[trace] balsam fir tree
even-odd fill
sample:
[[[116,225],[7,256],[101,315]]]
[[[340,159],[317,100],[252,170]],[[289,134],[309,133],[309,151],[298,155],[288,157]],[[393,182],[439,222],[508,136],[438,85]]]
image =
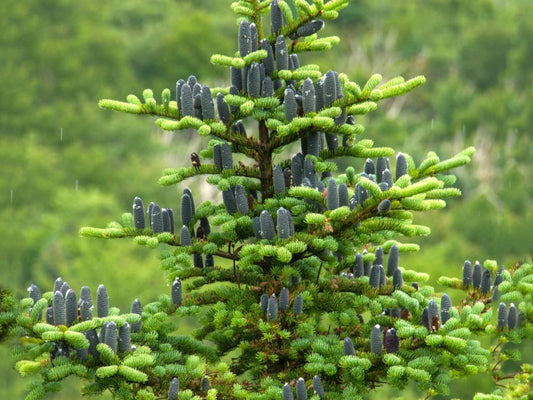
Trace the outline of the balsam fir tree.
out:
[[[116,111],[157,116],[156,125],[170,132],[194,128],[205,140],[205,149],[195,149],[181,168],[165,170],[159,184],[179,187],[180,199],[164,206],[135,197],[132,210],[105,228],[81,228],[82,236],[105,238],[131,238],[135,243],[151,248],[162,247],[161,266],[171,291],[155,300],[132,298],[131,311],[124,313],[111,305],[105,286],[81,288],[80,295],[60,278],[43,295],[36,285],[29,286],[29,297],[18,302],[2,291],[1,335],[22,334],[15,352],[17,371],[39,377],[30,386],[27,399],[38,399],[60,388],[61,381],[72,374],[83,380],[83,394],[93,395],[108,391],[117,399],[299,399],[358,399],[382,385],[404,388],[411,380],[428,396],[448,393],[451,379],[489,371],[501,388],[492,395],[477,394],[476,399],[530,398],[532,366],[524,365],[521,372],[504,376],[501,362],[521,355],[504,347],[507,342],[520,342],[533,337],[533,264],[524,262],[505,269],[493,261],[464,263],[461,279],[441,277],[438,283],[464,292],[464,300],[454,305],[448,295],[423,284],[429,275],[402,266],[400,253],[419,250],[404,238],[429,235],[429,228],[412,223],[414,212],[444,208],[446,198],[460,195],[452,170],[471,161],[473,147],[443,161],[432,151],[418,165],[409,155],[386,147],[374,147],[371,140],[365,139],[359,117],[375,110],[380,100],[405,94],[425,82],[421,76],[406,81],[400,76],[383,83],[379,73],[360,86],[343,73],[320,70],[316,64],[300,65],[299,54],[311,51],[326,51],[340,40],[320,35],[326,21],[335,19],[350,0],[265,0],[241,0],[231,5],[238,18],[237,51],[234,55],[212,55],[211,62],[227,69],[230,85],[216,89],[201,84],[194,75],[178,80],[174,92],[165,88],[158,104],[151,89],[144,90],[142,99],[130,94],[125,102],[101,100],[100,107]],[[185,186],[188,178],[202,176],[222,193],[222,204],[199,198],[200,193]],[[191,336],[174,333],[182,316],[196,316],[199,326]],[[485,348],[476,337],[489,334],[494,340]],[[340,156],[350,161],[344,172],[337,169]],[[451,272],[461,276],[461,267],[450,266]]]

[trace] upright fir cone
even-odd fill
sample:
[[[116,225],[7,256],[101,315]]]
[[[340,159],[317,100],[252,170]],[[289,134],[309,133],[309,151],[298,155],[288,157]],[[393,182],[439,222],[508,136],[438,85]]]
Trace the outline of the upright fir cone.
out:
[[[390,211],[391,207],[391,202],[389,199],[385,199],[381,201],[378,206],[378,212],[381,214],[386,214]]]
[[[178,399],[179,385],[179,381],[177,377],[174,377],[171,381],[169,388],[168,395],[168,400],[176,400]]]
[[[98,336],[95,329],[91,329],[85,332],[85,336],[89,343],[88,353],[92,355],[94,357],[98,357],[99,353],[97,349],[97,344],[98,346],[99,342]]]
[[[321,380],[319,376],[317,375],[316,374],[313,378],[313,389],[316,394],[321,399],[323,399],[325,394],[324,388]]]
[[[407,174],[408,172],[408,168],[407,161],[404,154],[402,153],[398,153],[396,160],[396,180],[397,180],[402,176]]]
[[[132,304],[131,307],[130,312],[135,314],[142,315],[142,307],[140,301],[137,299],[135,299]],[[141,321],[139,321],[139,322],[131,324],[131,332],[140,332],[141,326]]]
[[[385,286],[386,284],[386,279],[385,270],[383,266],[383,265],[379,264],[381,265],[376,266],[379,268],[379,277],[380,281],[379,282],[379,286]]]
[[[397,270],[399,265],[399,249],[398,247],[395,243],[389,250],[387,266],[387,275],[392,276],[393,276],[395,270]]]
[[[389,353],[394,353],[398,352],[399,348],[399,339],[397,335],[395,327],[387,330],[385,337],[384,346],[388,354]]]
[[[172,303],[179,307],[182,303],[182,287],[180,279],[176,277],[172,285],[171,292]]]
[[[233,215],[237,212],[237,204],[233,190],[230,188],[226,190],[225,189],[222,193],[223,201],[225,207],[228,214]]]
[[[364,171],[367,175],[375,175],[375,165],[372,159],[368,158],[367,158],[365,162]]]
[[[107,327],[110,322],[109,321],[105,321],[99,331],[98,335],[98,339],[99,343],[105,343],[105,336]]]
[[[274,223],[272,217],[268,211],[267,210],[263,210],[260,214],[259,220],[260,220],[261,233],[262,237],[266,239],[271,240],[275,237],[275,230]]]
[[[307,389],[304,379],[301,377],[297,379],[296,388],[297,400],[308,400]]]
[[[117,335],[117,327],[115,322],[111,320],[107,325],[105,329],[105,339],[104,343],[111,348],[111,349],[116,355],[117,351],[118,340]]]
[[[197,228],[196,232],[196,236],[195,237],[200,240],[205,239],[205,236],[204,231],[202,226],[201,225]]]
[[[204,120],[215,120],[215,110],[213,98],[210,88],[206,85],[204,85],[201,90],[201,109]],[[200,165],[199,160],[198,162],[198,168]]]
[[[32,298],[34,304],[39,300],[42,298],[41,293],[39,289],[36,284],[31,284],[28,288],[29,297]]]
[[[438,330],[440,327],[440,321],[438,304],[433,300],[430,300],[428,306],[428,319],[430,327],[430,331],[434,332]]]
[[[273,293],[268,300],[267,307],[267,319],[270,321],[274,321],[277,319],[278,313],[278,303],[277,299]]]
[[[164,227],[161,207],[157,204],[154,204],[151,210],[151,230],[155,233],[161,233],[164,231]]]
[[[333,210],[338,208],[339,206],[339,201],[337,184],[335,180],[336,179],[331,178],[328,182],[327,189],[327,206],[328,210]]]
[[[285,119],[290,122],[297,117],[298,111],[298,103],[297,105],[294,89],[289,88],[284,91],[284,105]]]
[[[445,293],[444,292],[441,298],[441,309],[445,309],[449,310],[450,309],[452,305],[451,298]]]
[[[93,316],[93,305],[82,299],[80,302],[79,306],[80,310],[80,318],[82,322],[85,321],[91,320]]]
[[[66,293],[70,290],[70,286],[69,286],[68,282],[64,282],[60,290],[63,296],[66,297]]]
[[[78,317],[78,304],[75,292],[71,288],[66,292],[65,299],[66,322],[66,324],[70,326],[72,324],[77,321]]]
[[[475,288],[480,288],[481,284],[482,272],[482,268],[479,262],[477,260],[473,268],[472,283]]]
[[[268,39],[262,39],[261,44],[261,49],[266,51],[267,53],[267,57],[261,61],[264,66],[265,68],[265,74],[270,77],[270,76],[273,72],[275,68],[274,63],[274,55],[272,47]],[[271,97],[269,96],[262,96],[265,97]]]
[[[223,94],[219,92],[216,97],[217,110],[219,115],[219,119],[225,124],[228,124],[230,120],[231,116],[230,115],[230,108],[224,99],[224,95]],[[236,72],[240,73],[240,70],[236,70]],[[242,88],[242,83],[238,85]]]
[[[387,159],[383,157],[379,157],[377,160],[376,167],[376,175],[377,183],[381,183],[382,181],[383,173],[387,168],[388,170],[388,164]]]
[[[497,272],[496,276],[493,283],[493,287],[497,286],[498,285],[502,282],[503,282],[503,278],[502,273],[504,271],[504,267],[502,266]]]
[[[480,289],[483,294],[487,294],[490,290],[491,286],[491,274],[489,269],[484,269],[482,275],[480,286]]]
[[[177,106],[179,113],[183,115],[183,110],[181,100],[181,90],[185,82],[183,79],[179,79],[176,83],[176,100]]]
[[[382,247],[380,246],[381,247],[377,247],[375,251],[375,259],[373,263],[375,265],[384,265],[384,252]]]
[[[236,208],[237,212],[238,212],[243,215],[247,215],[249,211],[247,194],[245,189],[242,185],[238,185],[234,187],[235,191],[235,198]]]
[[[118,337],[118,349],[120,353],[126,353],[130,351],[131,349],[131,328],[128,322],[126,322],[119,328]]]
[[[359,277],[364,276],[364,263],[362,255],[360,253],[356,253],[355,258],[354,264],[352,268],[352,271],[355,277]]]
[[[202,391],[206,393],[210,390],[210,382],[208,376],[204,376],[203,380],[202,381]]]
[[[293,313],[295,316],[299,316],[302,313],[303,309],[303,299],[301,295],[297,295],[295,299],[293,305]]]
[[[208,221],[207,217],[202,217],[204,218],[200,218],[200,227],[202,228],[204,237],[208,237],[210,235],[211,231],[209,220]]]
[[[277,70],[285,70],[289,69],[289,56],[287,47],[284,36],[280,35],[276,39],[274,52],[276,61],[276,66]]]
[[[163,221],[163,231],[165,232],[174,233],[173,218],[173,216],[172,209],[163,208],[161,212]]]
[[[185,116],[189,116],[194,117],[194,110],[192,92],[191,86],[186,83],[181,86],[180,97],[181,109],[181,113]]]
[[[445,293],[444,293],[441,298],[441,321],[443,326],[447,321],[448,321],[450,317],[449,310],[450,309],[452,305],[450,297]]]
[[[188,228],[186,227],[188,226],[183,225],[180,231],[180,242],[181,246],[188,246],[192,245],[192,243],[190,233]]]
[[[339,207],[349,206],[349,198],[348,189],[346,183],[342,182],[338,185],[338,195]]]
[[[284,192],[286,190],[285,183],[285,179],[283,173],[283,171],[279,165],[276,165],[273,169],[273,179],[274,189],[275,193],[279,194]]]
[[[133,211],[134,227],[137,229],[144,229],[145,227],[145,221],[144,208],[142,200],[140,197],[135,197],[133,204]]]
[[[508,323],[507,316],[507,308],[505,303],[501,302],[498,309],[497,317],[497,321],[498,329],[502,330],[506,327]]]
[[[302,153],[298,153],[294,155],[293,155],[291,160],[291,164],[292,182],[293,186],[300,186],[302,183],[302,181],[304,173],[304,161]]]
[[[279,6],[278,1],[279,0],[272,0],[270,8],[271,16],[271,33],[275,34],[279,32],[282,28],[284,24],[284,19],[283,14]]]
[[[53,322],[55,326],[62,325],[66,325],[66,317],[65,302],[63,294],[59,291],[56,291],[53,296],[52,308],[53,312]]]
[[[247,91],[249,96],[255,98],[261,97],[261,67],[257,62],[253,62],[250,67],[247,78]]]
[[[508,310],[507,322],[509,330],[510,330],[514,329],[517,325],[517,310],[516,306],[512,303],[511,303]]]
[[[293,232],[291,232],[291,219],[290,212],[282,207],[280,207],[277,212],[277,234],[280,239],[286,239],[292,236]]]
[[[193,255],[193,266],[196,268],[200,268],[200,269],[204,268],[203,259],[201,254],[195,253]]]
[[[372,329],[370,338],[371,350],[376,355],[380,356],[382,352],[382,337],[381,333],[380,326],[379,324],[376,324]]]
[[[252,52],[252,45],[251,36],[250,23],[245,19],[243,19],[240,24],[239,31],[239,39],[238,43],[239,51],[241,57],[245,57],[247,55]]]
[[[285,311],[287,310],[289,302],[289,292],[287,288],[285,287],[283,287],[280,293],[279,302],[279,309],[284,312]]]
[[[28,288],[29,297],[33,300],[33,304],[34,306],[36,302],[42,298],[39,288],[34,284],[31,284]],[[42,313],[40,313],[38,317],[39,321],[42,317]]]
[[[370,274],[369,285],[377,289],[380,285],[380,270],[379,265],[373,265],[371,268]]]
[[[428,307],[426,307],[423,309],[422,316],[422,325],[428,329],[428,331],[431,330],[430,323],[429,315],[429,311]]]
[[[98,285],[97,294],[97,316],[98,318],[102,318],[108,316],[109,310],[109,299],[106,288],[103,284]]]
[[[466,288],[470,287],[473,283],[472,268],[470,261],[466,260],[464,263],[462,272],[462,278],[463,286]]]
[[[396,288],[401,288],[403,285],[403,278],[402,273],[400,269],[395,269],[393,275],[393,286]]]
[[[260,306],[263,313],[266,313],[268,305],[269,297],[266,293],[263,293],[260,298]]]
[[[389,169],[385,169],[382,173],[382,175],[381,182],[387,184],[388,188],[392,188],[394,185],[392,174],[390,170]]]
[[[233,169],[233,158],[231,149],[228,143],[224,142],[221,146],[221,150],[222,168],[230,170]]]
[[[346,337],[343,342],[344,354],[346,356],[354,356],[355,354],[355,349],[352,340],[348,337]]]
[[[499,292],[498,285],[497,285],[493,287],[492,296],[491,295],[491,300],[494,304],[499,298]]]
[[[283,387],[282,394],[282,399],[285,400],[294,400],[292,389],[288,383],[285,383]]]

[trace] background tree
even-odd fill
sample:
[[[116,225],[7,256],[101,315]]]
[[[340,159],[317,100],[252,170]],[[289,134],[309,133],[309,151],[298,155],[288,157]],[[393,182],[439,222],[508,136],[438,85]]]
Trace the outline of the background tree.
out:
[[[51,4],[33,1],[19,3],[7,0],[0,5],[0,23],[2,27],[0,80],[3,90],[0,118],[0,163],[4,171],[0,182],[0,206],[1,236],[0,285],[22,296],[31,282],[43,287],[58,276],[68,276],[73,287],[85,284],[96,286],[105,280],[120,308],[129,305],[131,285],[155,298],[159,292],[160,275],[157,269],[144,267],[153,261],[153,255],[117,242],[100,243],[80,240],[77,234],[80,225],[102,225],[131,202],[132,188],[125,182],[136,182],[138,194],[167,202],[175,198],[176,194],[153,185],[154,177],[168,164],[177,161],[179,151],[167,151],[166,137],[148,121],[135,121],[98,112],[95,99],[120,95],[125,87],[141,87],[147,82],[155,82],[163,73],[159,70],[146,71],[133,66],[141,60],[150,61],[141,54],[154,46],[149,42],[142,42],[146,36],[161,37],[164,32],[168,41],[191,41],[191,36],[206,44],[214,29],[228,29],[234,22],[228,18],[215,22],[213,16],[199,28],[191,6],[186,14],[178,14],[192,2],[161,1],[158,8],[147,7],[145,2],[129,2],[128,6],[100,1],[84,4],[65,1]],[[24,386],[10,366],[9,347],[1,346],[1,397],[18,398],[23,396]],[[183,65],[176,50],[165,54],[156,53],[151,60],[154,66],[165,65],[164,60],[176,66]],[[217,70],[207,63],[203,77],[215,80]],[[218,2],[215,7],[226,8],[229,3]],[[29,109],[33,118],[26,117]],[[72,393],[80,393],[76,386]]]
[[[86,282],[94,288],[103,280],[108,286],[112,285],[113,297],[124,310],[129,300],[128,287],[114,277],[118,275],[122,276],[129,272],[118,269],[103,269],[101,265],[119,265],[127,256],[133,264],[145,253],[140,252],[133,257],[130,253],[131,249],[116,251],[122,247],[117,243],[91,246],[90,242],[73,239],[72,234],[80,224],[101,224],[103,220],[114,214],[129,203],[133,194],[131,185],[125,186],[116,183],[140,179],[139,172],[143,170],[144,178],[152,181],[155,174],[147,163],[148,158],[154,170],[162,167],[153,164],[153,157],[148,157],[144,139],[149,125],[140,126],[138,120],[133,124],[130,119],[110,118],[104,113],[85,112],[81,115],[77,113],[77,122],[70,125],[56,123],[75,113],[64,113],[71,106],[64,101],[59,107],[59,97],[53,96],[61,82],[72,81],[71,76],[80,74],[73,67],[61,78],[61,74],[55,72],[57,79],[52,81],[54,90],[47,92],[47,102],[31,105],[38,115],[47,116],[50,128],[46,130],[55,133],[47,137],[53,138],[51,146],[43,145],[43,130],[36,130],[45,123],[29,129],[25,127],[34,124],[35,119],[23,118],[23,107],[19,108],[20,112],[15,114],[13,106],[29,99],[40,99],[40,93],[45,93],[39,82],[41,60],[46,58],[46,54],[35,50],[39,41],[35,34],[31,40],[26,38],[36,29],[30,29],[29,17],[31,9],[31,21],[38,26],[41,33],[40,38],[48,31],[47,27],[66,31],[64,25],[76,19],[57,8],[51,9],[47,12],[33,12],[39,9],[39,4],[14,5],[4,1],[5,8],[2,13],[3,19],[4,32],[9,33],[2,37],[2,47],[10,57],[4,58],[5,63],[12,61],[9,68],[2,68],[2,72],[6,72],[2,80],[4,88],[9,88],[14,95],[2,97],[11,101],[2,104],[3,115],[12,117],[2,119],[2,138],[16,132],[19,137],[31,131],[40,133],[32,138],[33,142],[23,142],[18,139],[7,142],[1,148],[6,150],[2,157],[3,165],[8,165],[13,172],[6,171],[4,176],[17,177],[28,184],[13,185],[13,180],[2,180],[4,204],[1,209],[6,212],[1,220],[14,222],[12,226],[26,226],[28,215],[41,216],[25,229],[4,230],[7,239],[0,241],[6,246],[2,253],[8,255],[2,263],[4,282],[13,281],[15,271],[26,271],[27,278],[21,278],[19,288],[27,287],[30,282],[36,282],[42,287],[47,287],[49,281],[59,275],[65,275],[68,270],[69,281],[76,287]],[[451,100],[458,101],[462,98],[466,100],[449,110],[459,110],[450,116],[449,125],[461,136],[463,131],[462,112],[466,106],[475,111],[471,113],[472,121],[478,121],[477,111],[470,105],[484,101],[489,105],[499,103],[501,91],[496,90],[499,80],[493,80],[493,92],[484,91],[483,96],[475,95],[478,88],[464,83],[452,85],[443,78],[443,71],[448,71],[452,79],[457,70],[455,65],[462,60],[457,57],[458,47],[447,45],[449,39],[441,38],[451,35],[457,27],[461,26],[461,38],[470,30],[478,30],[475,16],[479,14],[479,10],[475,9],[468,10],[468,7],[446,8],[446,3],[435,2],[430,9],[421,4],[392,6],[386,2],[363,2],[356,7],[348,7],[345,20],[350,23],[349,28],[353,31],[355,26],[351,23],[356,17],[359,25],[355,25],[357,41],[355,45],[363,50],[353,54],[373,55],[373,58],[359,60],[350,64],[358,66],[359,72],[350,75],[361,81],[377,69],[387,78],[405,72],[416,65],[416,71],[423,73],[430,78],[428,87],[416,93],[420,96],[411,96],[397,100],[389,113],[387,106],[387,114],[374,113],[368,128],[376,132],[387,131],[387,141],[393,141],[397,135],[399,144],[403,144],[404,137],[412,137],[415,131],[415,137],[427,137],[427,132],[432,135],[426,140],[409,141],[409,151],[419,160],[427,149],[415,150],[417,143],[429,143],[439,123],[439,118]],[[467,255],[471,257],[492,257],[496,254],[486,244],[499,246],[498,258],[511,260],[531,250],[527,238],[527,223],[530,213],[519,208],[514,208],[515,212],[510,213],[500,205],[506,203],[511,195],[510,191],[499,190],[500,198],[494,198],[494,187],[498,187],[498,177],[503,175],[501,165],[509,162],[513,163],[520,158],[510,154],[505,157],[505,162],[482,164],[478,161],[480,173],[474,176],[482,176],[487,167],[496,180],[490,185],[488,179],[481,190],[475,189],[476,181],[470,182],[464,174],[459,181],[467,195],[486,192],[489,196],[484,201],[487,205],[486,212],[480,213],[474,201],[471,208],[474,212],[468,215],[469,219],[479,219],[478,226],[485,226],[484,218],[493,218],[498,227],[506,227],[506,229],[499,229],[488,239],[499,238],[491,242],[480,236],[480,230],[473,229],[469,230],[463,226],[464,216],[454,217],[452,203],[452,214],[442,213],[438,216],[432,214],[431,218],[438,218],[438,223],[432,223],[434,242],[426,241],[423,246],[432,245],[430,251],[422,252],[421,257],[409,258],[409,264],[423,266],[423,271],[442,270],[446,260],[453,260],[457,262]],[[111,45],[112,51],[99,53],[110,55],[105,57],[106,61],[119,50],[127,48],[126,60],[144,60],[142,47],[135,48],[146,35],[146,31],[157,27],[164,31],[165,23],[160,22],[171,20],[171,16],[177,12],[176,6],[169,2],[164,4],[158,24],[144,23],[137,24],[131,23],[136,29],[130,28],[125,36],[123,29],[130,21],[141,18],[145,15],[153,15],[154,10],[142,10],[139,3],[131,3],[131,8],[115,7],[100,4],[90,12],[82,11],[75,13],[78,20],[83,17],[86,32],[94,30],[103,31],[107,25],[114,33],[116,38],[122,38],[122,45],[117,47],[115,41],[109,40],[101,45]],[[530,42],[523,40],[530,36],[522,34],[528,30],[527,13],[522,12],[529,4],[509,4],[505,5],[487,2],[484,11],[484,20],[504,31],[500,27],[506,26],[512,33],[502,36],[508,39],[507,44],[500,54],[505,54],[508,76],[515,77],[517,84],[514,88],[509,86],[501,86],[509,90],[506,99],[527,99],[527,92],[522,90],[522,83],[527,81],[531,69],[526,67],[531,61]],[[129,138],[134,132],[138,132],[137,140],[122,142],[129,146],[139,143],[138,150],[126,150],[128,155],[140,154],[141,160],[137,160],[144,168],[131,168],[130,173],[132,177],[127,179],[112,179],[107,166],[115,160],[115,147],[106,145],[117,141],[103,143],[95,149],[94,145],[100,141],[92,139],[80,143],[76,143],[91,134],[106,133],[108,128],[112,132],[128,132]],[[524,163],[516,168],[518,175],[511,172],[502,181],[514,189],[512,194],[519,199],[527,199],[532,198],[523,193],[529,180],[525,179],[519,187],[512,185],[507,177],[512,176],[520,183],[520,175],[527,175],[530,170],[527,165],[528,154],[523,152],[531,148],[528,144],[527,125],[519,125],[525,129],[514,130],[513,121],[527,121],[527,117],[531,115],[530,101],[518,100],[519,107],[512,108],[517,118],[507,119],[505,114],[501,116],[501,121],[510,125],[509,131],[524,145],[506,146],[509,151],[521,151]],[[95,97],[122,96],[124,84],[139,87],[143,84],[153,84],[158,79],[169,81],[177,76],[187,76],[192,70],[188,69],[178,74],[171,70],[166,78],[142,77],[136,73],[136,79],[140,79],[142,83],[122,83],[116,80],[116,76],[125,77],[132,72],[125,67],[122,73],[115,73],[111,84],[120,84],[120,88],[116,87],[113,92],[101,92],[90,94],[95,86],[102,79],[95,80],[90,87],[80,88],[78,93],[89,93],[85,99],[80,99],[80,109],[90,110],[93,105]],[[77,51],[86,48],[75,43],[84,35],[64,35],[54,34],[42,42],[47,42],[50,48],[68,48],[68,54],[57,56],[54,61],[75,57]],[[107,198],[115,204],[106,215],[95,215],[89,219],[86,211],[92,207],[80,205],[74,214],[70,205],[73,201],[81,203],[83,197],[92,202],[105,191]],[[494,160],[499,159],[494,150],[504,147],[505,137],[503,130],[493,134],[481,136],[490,139],[485,142],[492,153],[483,160]],[[485,46],[483,41],[464,43],[464,52],[470,51],[492,53],[492,46]],[[86,198],[87,179],[80,179],[80,172],[92,174],[98,189],[91,198]],[[482,120],[485,124],[485,128],[502,127],[500,123],[489,122],[498,116],[492,112],[487,112]],[[379,63],[379,54],[393,54],[395,63],[381,63],[374,67],[371,62]],[[91,54],[76,64],[78,68],[105,58],[97,59]],[[80,148],[86,149],[90,146],[93,149],[86,161],[80,160]],[[431,106],[436,111],[422,112],[428,106],[439,101],[440,93],[448,94],[449,101],[444,96],[438,106]],[[157,199],[162,202],[167,196],[172,197],[172,193],[168,191],[157,191]],[[126,162],[117,162],[112,171],[118,171],[122,166],[133,166],[131,159]],[[68,158],[63,157],[65,147],[76,142]],[[167,65],[158,53],[152,65]],[[191,18],[183,18],[178,26],[194,25]],[[143,268],[144,273],[153,275],[156,280],[159,273],[149,268]],[[217,14],[218,22],[212,25],[219,29],[225,14]],[[478,63],[485,57],[472,57],[471,62],[478,62],[477,69],[487,67]],[[28,60],[38,60],[29,72],[20,67],[32,65]],[[317,60],[323,71],[338,65],[324,66],[324,60]],[[427,13],[414,24],[415,12]],[[147,191],[153,190],[153,186],[147,183],[138,185]],[[405,70],[396,69],[387,74],[384,69],[394,65]],[[64,138],[62,142],[56,139],[60,137],[60,125],[64,126]],[[62,100],[76,97],[63,90]],[[450,28],[445,23],[440,21],[461,21]],[[375,139],[377,145],[388,144],[377,135]],[[74,197],[76,178],[79,182],[79,195]],[[138,190],[135,194],[152,197],[150,193]],[[99,186],[108,178],[109,183],[102,191]],[[433,85],[439,85],[447,90],[434,91]],[[3,388],[12,388],[13,382],[11,378]],[[51,18],[54,14],[67,15],[67,18]],[[168,25],[167,31],[176,31],[176,25]],[[466,125],[464,131],[467,136],[473,132]],[[450,142],[438,140],[431,147]],[[447,125],[442,124],[442,132],[448,135]],[[383,52],[383,43],[388,44],[390,51]],[[106,170],[106,176],[98,176],[97,171]],[[399,104],[402,112],[395,117],[392,111],[400,109]],[[98,210],[109,208],[107,200]],[[102,134],[102,137],[116,137],[118,134]],[[175,63],[175,69],[184,64],[183,60]],[[346,49],[339,46],[338,51],[345,55]],[[107,167],[95,167],[96,160]],[[34,277],[35,272],[42,272],[42,278]],[[96,127],[87,132],[85,124]],[[445,149],[443,153],[452,155],[452,149]],[[177,52],[170,52],[166,57],[177,56]],[[119,71],[120,65],[113,65],[113,71]],[[445,233],[450,240],[439,240]],[[108,156],[100,156],[99,151],[105,151]],[[207,64],[204,59],[200,60],[202,67]],[[73,279],[79,272],[83,278]],[[494,211],[498,211],[499,218],[494,218]],[[435,30],[434,27],[438,22],[441,29]],[[328,24],[325,29],[333,30],[332,25]],[[459,236],[470,231],[469,237]],[[100,13],[109,15],[105,18],[100,18]],[[385,37],[389,39],[385,42],[381,37],[386,32]],[[96,118],[101,118],[105,121],[96,123]],[[109,73],[99,75],[112,76],[111,68]],[[331,60],[345,58],[332,56]],[[11,190],[13,190],[13,203],[11,203]],[[424,59],[434,59],[431,64]],[[25,170],[32,173],[20,175]],[[199,67],[194,67],[193,71],[200,71]],[[176,156],[172,153],[171,164]],[[28,27],[25,34],[19,33]],[[35,169],[29,170],[31,165],[35,165]],[[99,253],[103,247],[107,252]],[[138,261],[140,265],[144,265],[145,261]],[[109,193],[115,193],[112,200]],[[50,250],[53,243],[56,250]],[[55,199],[47,204],[47,199]],[[109,278],[105,278],[108,273],[112,274]],[[50,172],[43,173],[48,167]],[[68,42],[73,42],[68,46],[64,46]],[[348,71],[348,67],[339,69]],[[402,17],[407,22],[402,24]],[[39,199],[38,204],[32,199]],[[74,12],[72,4],[69,9]],[[198,43],[209,43],[205,40]],[[16,156],[25,152],[24,156]],[[464,207],[454,209],[460,211]],[[84,119],[91,122],[83,123]],[[458,221],[451,225],[452,220]],[[67,3],[63,3],[65,10]],[[60,114],[54,111],[61,110]],[[461,248],[466,251],[457,251]],[[85,79],[81,83],[89,81]],[[162,164],[168,164],[165,160]]]

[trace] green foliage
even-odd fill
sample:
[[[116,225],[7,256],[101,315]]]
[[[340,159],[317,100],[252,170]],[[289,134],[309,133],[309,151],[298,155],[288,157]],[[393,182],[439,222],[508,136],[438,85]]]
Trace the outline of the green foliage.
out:
[[[84,393],[100,395],[108,390],[115,398],[242,399],[293,399],[292,381],[299,400],[315,393],[313,398],[360,398],[384,384],[403,389],[409,381],[428,396],[448,393],[453,378],[488,372],[497,384],[511,379],[505,390],[521,395],[531,388],[528,364],[515,377],[502,374],[502,362],[522,357],[504,344],[528,341],[533,337],[533,265],[527,262],[498,270],[495,262],[476,263],[470,280],[469,269],[463,270],[463,279],[441,277],[439,283],[464,292],[464,299],[454,307],[447,295],[435,293],[433,287],[404,283],[428,281],[428,275],[400,265],[400,253],[419,249],[416,244],[399,242],[406,237],[428,236],[430,229],[413,223],[413,213],[443,208],[447,198],[461,195],[451,171],[470,162],[475,152],[470,147],[443,161],[432,151],[418,166],[408,153],[398,153],[392,170],[388,159],[396,152],[360,138],[364,128],[354,118],[375,110],[382,99],[403,95],[424,83],[425,77],[384,79],[380,74],[373,74],[360,85],[334,70],[324,73],[314,64],[300,65],[299,53],[329,50],[340,39],[322,36],[323,20],[335,20],[349,0],[312,1],[238,1],[231,5],[239,20],[238,52],[211,56],[211,63],[230,68],[231,86],[213,89],[200,85],[194,74],[177,82],[175,102],[169,89],[163,89],[160,102],[149,88],[142,91],[142,100],[130,94],[125,102],[103,99],[100,108],[158,117],[155,124],[168,131],[196,130],[200,136],[211,136],[212,142],[190,157],[194,165],[165,171],[161,185],[173,185],[200,174],[223,194],[220,206],[204,200],[196,208],[189,188],[181,196],[180,238],[175,237],[172,216],[153,201],[147,208],[149,223],[145,223],[142,199],[135,197],[133,213],[103,228],[82,227],[82,236],[111,239],[129,237],[148,248],[164,247],[161,262],[171,293],[143,306],[137,300],[127,315],[112,307],[104,284],[97,287],[94,318],[87,310],[93,302],[86,292],[80,295],[80,318],[73,318],[69,286],[58,277],[54,291],[40,295],[33,285],[29,297],[17,303],[8,295],[1,298],[0,325],[2,334],[19,332],[15,369],[22,375],[38,375],[26,398],[39,398],[59,388],[59,383],[71,375],[85,380]],[[200,325],[190,336],[175,334],[177,320],[192,316]],[[283,152],[285,147],[299,145],[302,151],[290,159]],[[247,135],[242,120],[255,121],[257,129]],[[498,343],[490,348],[478,338],[489,334]],[[350,164],[345,174],[338,174],[340,158]],[[264,14],[270,14],[271,31],[262,26]],[[474,84],[484,89],[489,82],[481,76]],[[358,173],[357,158],[367,160],[363,171]],[[519,199],[510,201],[516,211],[524,206]],[[181,54],[195,54],[195,47]],[[389,254],[386,272],[384,254]]]
[[[409,152],[414,160],[424,160],[428,147],[439,153],[450,153],[458,143],[476,143],[478,151],[468,173],[460,172],[459,185],[465,196],[462,200],[451,202],[449,212],[440,216],[434,236],[439,237],[438,225],[442,226],[442,232],[456,232],[457,240],[447,241],[433,240],[421,241],[430,253],[446,254],[446,259],[455,253],[454,262],[461,262],[461,251],[453,251],[460,245],[467,249],[474,249],[479,258],[488,258],[498,254],[501,260],[509,263],[531,253],[531,245],[525,239],[531,220],[531,181],[530,177],[531,139],[530,135],[532,99],[525,86],[531,79],[531,44],[525,39],[533,27],[526,15],[532,11],[530,2],[503,3],[491,0],[453,5],[448,2],[394,2],[379,0],[365,3],[364,7],[350,7],[338,17],[343,30],[353,38],[339,44],[347,55],[354,47],[359,50],[351,56],[311,60],[324,68],[340,63],[347,74],[362,79],[380,65],[383,77],[392,77],[414,68],[429,77],[425,93],[405,103],[400,99],[392,101],[395,112],[387,115],[372,113],[372,125],[376,132],[386,132],[387,145],[395,147],[404,144],[407,137],[424,137],[423,141],[409,140]],[[481,231],[472,229],[474,225],[493,226],[494,236],[484,238]],[[421,257],[417,262],[419,266],[430,263],[430,257]],[[507,107],[493,107],[494,104],[507,104]],[[466,215],[471,224],[464,224]],[[517,180],[524,183],[520,186],[516,185]]]

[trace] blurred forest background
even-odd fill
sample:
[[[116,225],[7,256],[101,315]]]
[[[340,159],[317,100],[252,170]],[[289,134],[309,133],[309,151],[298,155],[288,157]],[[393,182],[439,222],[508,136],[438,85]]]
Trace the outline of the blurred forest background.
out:
[[[78,237],[79,226],[103,226],[130,210],[135,195],[178,211],[181,188],[160,188],[156,182],[163,168],[187,165],[190,153],[201,143],[191,133],[163,134],[151,120],[98,110],[97,101],[102,98],[124,99],[129,92],[139,95],[149,86],[158,95],[164,87],[173,88],[176,80],[194,73],[202,83],[220,87],[229,81],[229,71],[209,64],[211,53],[233,54],[237,47],[235,18],[229,7],[231,0],[76,1],[68,0],[1,0],[0,5],[0,227],[0,286],[12,288],[21,296],[32,282],[45,291],[51,290],[55,277],[62,276],[77,292],[83,284],[95,289],[104,282],[114,305],[126,311],[136,296],[144,304],[169,290],[158,266],[157,254],[126,241],[101,241]],[[354,0],[337,21],[326,25],[324,35],[337,34],[343,41],[326,57],[307,54],[300,61],[318,63],[324,72],[331,68],[346,73],[362,86],[372,73],[381,73],[386,80],[402,74],[406,79],[423,73],[428,83],[407,96],[389,101],[362,121],[367,131],[361,136],[411,154],[418,163],[429,150],[435,150],[443,159],[473,144],[478,149],[473,165],[460,169],[458,183],[465,196],[449,202],[449,209],[418,216],[415,221],[432,227],[432,236],[420,240],[422,251],[402,258],[402,265],[430,273],[435,280],[440,274],[459,276],[463,261],[490,258],[509,265],[533,254],[533,136],[533,3],[529,0],[410,0]],[[0,398],[24,398],[24,383],[10,367],[8,345],[0,346]],[[472,398],[472,380],[453,386],[452,397]],[[73,380],[72,387],[52,398],[76,398],[79,392]],[[198,202],[207,199],[195,182],[188,182]],[[482,388],[488,382],[475,378]]]

